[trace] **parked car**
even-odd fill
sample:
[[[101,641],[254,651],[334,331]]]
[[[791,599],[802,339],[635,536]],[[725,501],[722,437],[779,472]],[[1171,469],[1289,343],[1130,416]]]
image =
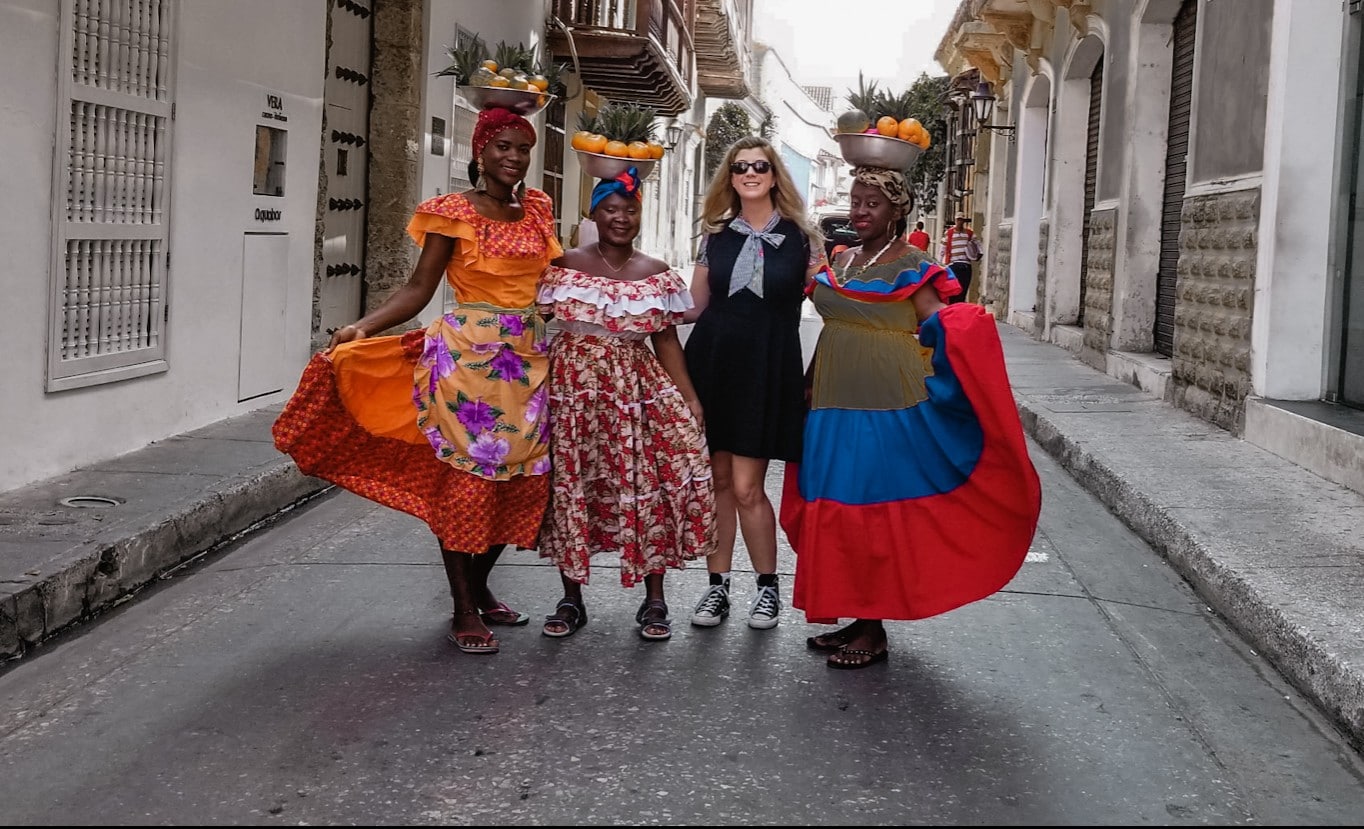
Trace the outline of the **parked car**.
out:
[[[858,242],[858,237],[850,223],[847,205],[827,205],[815,208],[813,215],[825,239],[826,254],[832,258],[834,248],[838,246],[855,246]]]

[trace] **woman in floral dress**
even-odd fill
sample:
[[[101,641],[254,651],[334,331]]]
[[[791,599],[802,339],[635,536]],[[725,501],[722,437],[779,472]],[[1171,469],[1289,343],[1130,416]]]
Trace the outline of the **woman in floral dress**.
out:
[[[691,304],[687,283],[661,260],[641,254],[632,247],[640,227],[640,182],[633,167],[616,179],[601,181],[592,192],[591,215],[599,231],[599,241],[567,251],[545,275],[538,302],[560,322],[550,350],[552,496],[540,542],[540,554],[559,567],[565,594],[542,628],[546,636],[566,638],[588,621],[581,588],[589,581],[591,557],[605,551],[619,556],[621,584],[628,588],[643,580],[647,593],[634,618],[644,639],[663,640],[672,635],[663,586],[665,572],[715,550],[714,490],[701,422],[702,413],[691,383],[675,327]]]
[[[537,283],[551,260],[561,253],[549,196],[523,185],[536,135],[529,121],[504,109],[482,111],[472,137],[474,190],[434,198],[420,204],[407,230],[423,250],[411,278],[379,307],[335,333],[328,349],[311,360],[295,393],[273,428],[277,448],[293,456],[302,471],[424,520],[438,538],[455,611],[448,638],[466,653],[495,653],[500,645],[487,626],[526,624],[530,618],[497,601],[488,587],[489,572],[506,544],[533,548],[548,499],[547,335],[534,301]],[[399,336],[370,337],[410,319],[428,304],[443,277],[452,286],[458,306],[422,329]]]

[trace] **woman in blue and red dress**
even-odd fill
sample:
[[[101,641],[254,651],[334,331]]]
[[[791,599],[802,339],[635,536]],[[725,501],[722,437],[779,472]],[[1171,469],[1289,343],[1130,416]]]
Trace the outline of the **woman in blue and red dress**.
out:
[[[811,365],[810,411],[806,423],[800,467],[788,467],[780,521],[797,554],[794,603],[814,623],[853,617],[851,625],[807,640],[810,648],[828,652],[830,668],[862,668],[887,659],[888,645],[883,621],[927,618],[983,598],[1003,588],[1019,570],[1033,537],[1040,509],[1040,484],[1030,460],[1010,388],[994,319],[980,305],[944,303],[962,290],[953,275],[904,240],[905,218],[913,202],[901,172],[860,166],[854,170],[850,218],[862,244],[838,256],[831,270],[817,274],[811,296],[825,323]]]

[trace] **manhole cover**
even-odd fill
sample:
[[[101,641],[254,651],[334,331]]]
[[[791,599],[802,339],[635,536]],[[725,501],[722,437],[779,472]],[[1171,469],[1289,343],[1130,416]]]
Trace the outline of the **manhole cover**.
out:
[[[66,507],[77,508],[109,508],[119,506],[121,502],[115,499],[101,496],[81,495],[60,499],[59,504]]]

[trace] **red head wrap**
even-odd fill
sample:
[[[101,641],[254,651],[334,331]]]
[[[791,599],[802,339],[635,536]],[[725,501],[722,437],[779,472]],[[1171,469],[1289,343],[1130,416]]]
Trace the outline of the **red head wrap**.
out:
[[[471,145],[474,159],[478,159],[486,145],[499,133],[508,128],[521,130],[530,140],[533,146],[537,138],[535,130],[531,123],[523,117],[503,108],[488,108],[480,111],[473,133]]]

